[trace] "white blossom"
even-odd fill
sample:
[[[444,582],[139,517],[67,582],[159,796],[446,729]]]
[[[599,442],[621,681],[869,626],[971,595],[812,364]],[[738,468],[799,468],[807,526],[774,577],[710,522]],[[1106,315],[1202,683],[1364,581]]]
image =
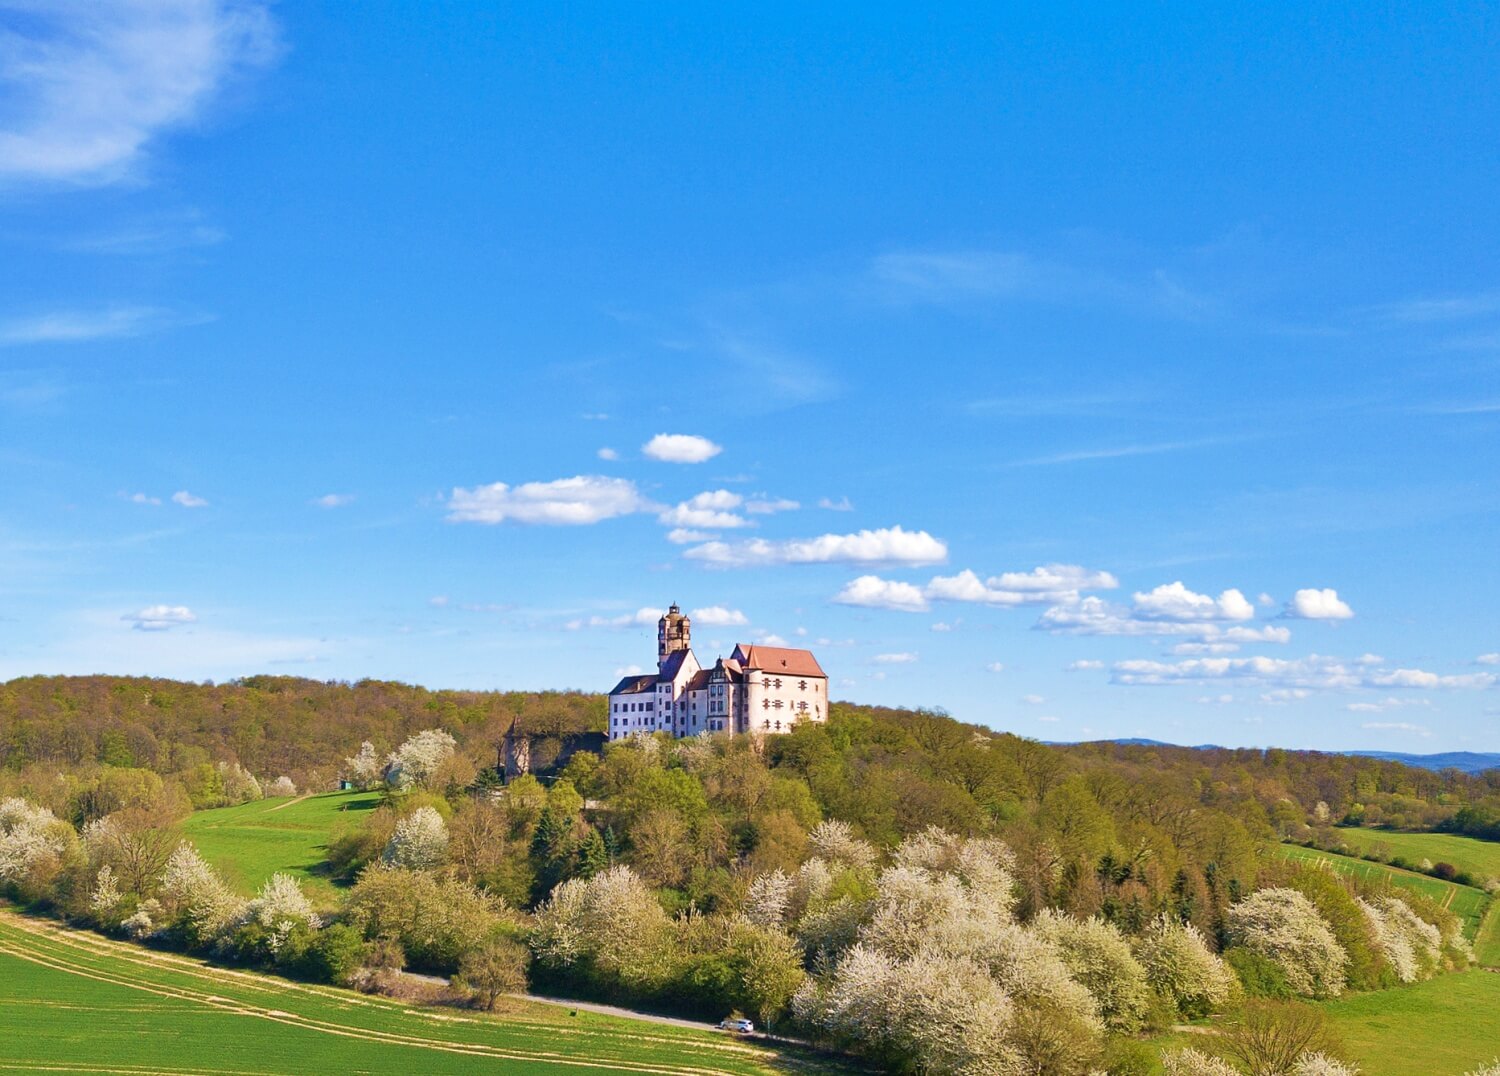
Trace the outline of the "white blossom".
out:
[[[809,835],[809,844],[820,857],[837,866],[858,870],[865,870],[873,866],[876,856],[874,847],[867,842],[855,836],[851,827],[846,823],[836,820],[826,820],[815,826]]]
[[[1135,942],[1135,955],[1146,971],[1148,980],[1155,989],[1174,1000],[1184,1014],[1205,1013],[1219,1008],[1232,996],[1236,981],[1234,974],[1208,947],[1202,935],[1190,924],[1180,923],[1163,914],[1156,919]]]
[[[455,752],[456,742],[453,736],[440,729],[427,729],[411,737],[389,756],[386,771],[386,782],[395,788],[424,787],[436,772]]]
[[[356,755],[345,759],[344,768],[344,775],[350,782],[360,788],[366,788],[376,783],[381,778],[383,767],[373,743],[364,741]]]
[[[117,906],[122,898],[112,867],[107,863],[100,867],[89,892],[89,907],[97,915],[106,914]]]
[[[442,816],[431,806],[423,806],[397,821],[381,859],[386,865],[415,870],[425,870],[437,868],[446,860],[449,840],[448,830]]]
[[[1269,888],[1256,891],[1228,910],[1227,919],[1231,942],[1258,953],[1275,963],[1285,975],[1289,987],[1297,994],[1313,998],[1337,997],[1343,992],[1348,955],[1310,900],[1300,892],[1287,888]]]
[[[50,810],[17,797],[0,800],[0,883],[22,881],[36,862],[48,856],[59,856],[67,849],[72,827],[55,817]]]
[[[780,927],[784,922],[790,906],[793,889],[792,879],[782,871],[778,869],[771,872],[759,875],[753,879],[747,891],[744,907],[745,916],[758,926]]]

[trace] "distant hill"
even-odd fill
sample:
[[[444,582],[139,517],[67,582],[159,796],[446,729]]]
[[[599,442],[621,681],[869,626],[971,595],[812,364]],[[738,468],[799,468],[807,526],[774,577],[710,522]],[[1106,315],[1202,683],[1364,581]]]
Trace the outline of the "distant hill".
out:
[[[1342,753],[1381,760],[1399,762],[1409,765],[1436,771],[1453,768],[1466,773],[1475,774],[1500,767],[1500,753],[1450,752],[1423,755],[1394,752],[1368,751],[1351,751]]]
[[[1500,769],[1500,753],[1452,752],[1421,754],[1364,750],[1319,752],[1370,758],[1403,764],[1436,772],[1452,768],[1468,774],[1477,774],[1493,769]],[[1142,747],[1179,747],[1183,746],[1152,739],[1132,737],[1090,742]],[[1191,745],[1190,750],[1216,750],[1218,745]],[[1059,742],[1058,746],[1068,746]]]

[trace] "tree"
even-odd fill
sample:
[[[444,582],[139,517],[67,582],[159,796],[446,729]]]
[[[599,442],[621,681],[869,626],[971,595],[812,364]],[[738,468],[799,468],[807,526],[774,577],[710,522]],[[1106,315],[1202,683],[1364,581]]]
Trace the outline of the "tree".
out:
[[[1243,946],[1270,959],[1280,967],[1291,989],[1299,995],[1315,998],[1337,997],[1343,992],[1348,956],[1311,901],[1298,891],[1287,888],[1270,888],[1257,891],[1229,909],[1228,928],[1231,944]]]
[[[422,806],[397,821],[382,856],[382,861],[385,865],[412,870],[430,870],[442,865],[447,857],[449,838],[447,827],[441,815],[432,806]]]
[[[360,789],[370,788],[380,780],[382,773],[382,765],[374,746],[370,741],[364,741],[355,755],[344,760],[344,778]]]
[[[216,939],[241,913],[244,903],[224,883],[191,843],[183,841],[171,854],[161,877],[161,891],[167,914],[176,918],[178,927],[191,945],[204,945]]]
[[[1180,1013],[1189,1017],[1199,1017],[1222,1007],[1234,993],[1235,981],[1233,973],[1208,947],[1201,933],[1190,925],[1180,923],[1163,914],[1153,921],[1145,933],[1136,940],[1135,955],[1146,971],[1148,981],[1154,990],[1174,1003]]]
[[[1337,1055],[1339,1048],[1322,1008],[1297,1002],[1253,1000],[1247,1002],[1241,1014],[1231,1023],[1224,1036],[1224,1050],[1242,1065],[1249,1076],[1284,1076],[1295,1071],[1295,1066],[1307,1055]]]
[[[390,787],[403,791],[412,787],[427,787],[434,776],[455,751],[457,742],[452,735],[440,729],[427,729],[412,736],[388,757],[385,778]]]
[[[522,993],[526,990],[528,955],[526,948],[508,937],[492,934],[484,939],[478,946],[465,953],[460,961],[456,984],[475,992],[485,1010],[493,1011],[499,998],[506,994]]]

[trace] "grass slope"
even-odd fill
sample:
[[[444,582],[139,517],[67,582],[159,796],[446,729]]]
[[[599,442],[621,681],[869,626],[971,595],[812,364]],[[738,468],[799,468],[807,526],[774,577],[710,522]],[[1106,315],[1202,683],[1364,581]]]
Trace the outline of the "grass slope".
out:
[[[1460,835],[1437,833],[1413,833],[1349,827],[1335,830],[1339,837],[1359,855],[1378,848],[1388,856],[1401,856],[1415,864],[1426,858],[1434,863],[1447,862],[1479,879],[1486,877],[1500,878],[1500,843]]]
[[[1466,937],[1474,939],[1490,902],[1488,895],[1474,887],[1458,885],[1425,875],[1350,857],[1294,845],[1278,845],[1279,853],[1289,858],[1324,863],[1339,871],[1409,889],[1435,900],[1463,918]]]
[[[321,872],[330,838],[342,828],[354,826],[363,813],[379,805],[379,793],[335,792],[305,797],[266,799],[236,806],[195,812],[183,824],[184,833],[226,880],[244,895],[250,895],[275,872],[287,872],[298,878],[314,901],[331,904],[336,890]]]
[[[799,1057],[723,1035],[587,1013],[518,1001],[497,1016],[454,1010],[429,1010],[327,987],[297,984],[113,941],[0,909],[0,1071],[152,1074],[176,1076],[298,1076],[338,1072],[449,1074],[491,1072],[522,1076],[558,1073],[744,1075],[782,1072],[833,1073],[848,1071],[822,1059]]]
[[[1409,986],[1357,995],[1324,1005],[1352,1057],[1359,1061],[1365,1076],[1460,1076],[1500,1056],[1500,974],[1480,970],[1445,975]]]

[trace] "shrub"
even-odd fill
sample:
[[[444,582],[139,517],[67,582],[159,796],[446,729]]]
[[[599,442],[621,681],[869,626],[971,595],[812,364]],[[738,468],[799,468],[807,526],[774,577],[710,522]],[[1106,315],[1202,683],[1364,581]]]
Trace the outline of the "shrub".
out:
[[[1242,946],[1269,958],[1279,966],[1292,990],[1302,996],[1317,998],[1335,997],[1343,992],[1348,956],[1312,903],[1297,890],[1279,887],[1259,890],[1229,909],[1227,916],[1228,933],[1232,944]]]
[[[1438,968],[1441,960],[1442,938],[1440,930],[1420,917],[1404,902],[1391,895],[1370,902],[1360,901],[1360,906],[1366,917],[1379,947],[1400,981],[1407,983],[1430,977]]]
[[[447,858],[449,839],[447,827],[441,815],[432,806],[423,806],[398,820],[382,854],[382,861],[385,865],[410,870],[429,870],[440,866]]]
[[[1251,1076],[1283,1076],[1298,1071],[1297,1067],[1309,1055],[1315,1055],[1313,1065],[1338,1051],[1338,1045],[1329,1028],[1326,1014],[1317,1007],[1297,1002],[1259,1000],[1248,1002],[1236,1020],[1226,1029],[1223,1040],[1225,1052],[1238,1061]],[[1314,1066],[1310,1072],[1320,1071]]]
[[[202,946],[213,942],[241,913],[244,903],[224,882],[190,842],[182,842],[170,856],[162,877],[161,892],[167,916],[174,921],[177,929],[190,946]]]
[[[1032,924],[1032,930],[1055,946],[1064,964],[1075,980],[1089,991],[1105,1024],[1113,1030],[1133,1031],[1143,1026],[1148,1012],[1150,991],[1145,970],[1132,954],[1128,942],[1116,927],[1099,919],[1080,921],[1051,910],[1044,910]]]
[[[1164,1076],[1243,1076],[1236,1068],[1224,1061],[1191,1047],[1164,1054],[1162,1060]]]
[[[528,953],[525,947],[508,937],[492,934],[478,946],[463,955],[454,984],[460,988],[472,991],[484,1009],[493,1011],[501,995],[525,992],[527,984]]]
[[[1222,1007],[1234,994],[1236,979],[1226,964],[1210,951],[1201,934],[1192,925],[1179,923],[1164,914],[1156,919],[1136,941],[1135,955],[1146,971],[1148,981],[1153,988],[1171,1000],[1181,1014],[1189,1018],[1200,1017]]]
[[[454,878],[439,878],[431,873],[396,868],[367,867],[350,893],[346,905],[348,919],[368,940],[389,939],[398,943],[413,967],[448,973],[456,972],[461,955],[479,944],[503,919],[504,905]]]
[[[1222,955],[1224,960],[1235,972],[1247,996],[1261,998],[1288,999],[1295,996],[1281,968],[1275,961],[1251,949],[1236,946],[1226,950]]]

